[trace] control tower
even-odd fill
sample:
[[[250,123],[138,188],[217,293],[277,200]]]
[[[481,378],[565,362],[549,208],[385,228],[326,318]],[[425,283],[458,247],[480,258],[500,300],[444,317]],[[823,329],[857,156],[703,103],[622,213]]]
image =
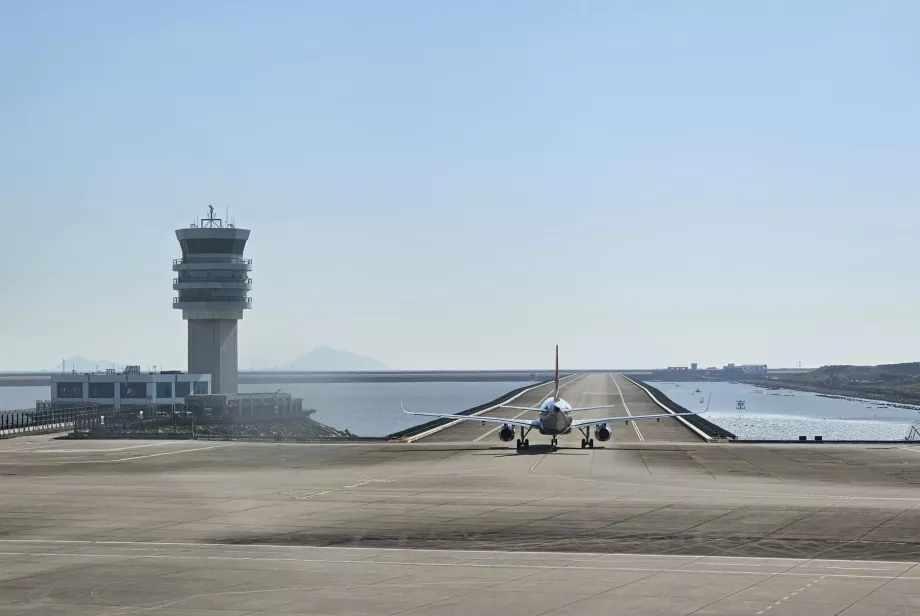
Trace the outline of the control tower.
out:
[[[226,221],[215,217],[213,207],[209,206],[208,217],[175,232],[181,247],[182,258],[173,261],[173,270],[179,276],[173,280],[173,288],[179,295],[173,299],[173,308],[182,310],[184,319],[188,321],[188,369],[190,373],[211,374],[211,393],[238,393],[238,361],[237,322],[242,318],[244,310],[252,308],[248,292],[251,288],[251,260],[243,258],[244,249],[251,231],[238,228]]]

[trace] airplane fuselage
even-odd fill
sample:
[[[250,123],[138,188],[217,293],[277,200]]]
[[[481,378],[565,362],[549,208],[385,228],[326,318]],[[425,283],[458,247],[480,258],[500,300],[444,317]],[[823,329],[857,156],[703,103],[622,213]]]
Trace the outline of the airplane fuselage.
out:
[[[574,415],[571,405],[563,399],[554,400],[553,398],[549,398],[541,404],[539,419],[539,433],[546,435],[558,435],[567,434],[571,431]]]

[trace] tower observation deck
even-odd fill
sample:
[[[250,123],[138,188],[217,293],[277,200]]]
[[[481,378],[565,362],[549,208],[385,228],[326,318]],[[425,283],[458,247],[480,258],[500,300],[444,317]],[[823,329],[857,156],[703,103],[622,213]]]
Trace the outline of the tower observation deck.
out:
[[[212,382],[211,393],[237,393],[238,369],[237,321],[241,319],[244,311],[252,307],[248,292],[251,288],[251,260],[243,257],[245,246],[250,234],[249,230],[237,228],[227,221],[214,217],[214,208],[210,205],[208,217],[175,232],[181,247],[182,258],[173,261],[173,270],[179,276],[173,280],[173,288],[179,295],[173,299],[173,308],[182,310],[184,320],[188,320],[188,371],[192,373],[210,374]]]

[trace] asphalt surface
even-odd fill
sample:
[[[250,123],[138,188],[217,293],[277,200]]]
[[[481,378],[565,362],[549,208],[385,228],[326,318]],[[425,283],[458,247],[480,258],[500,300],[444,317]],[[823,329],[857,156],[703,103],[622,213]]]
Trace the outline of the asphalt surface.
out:
[[[608,417],[660,414],[667,412],[653,402],[644,391],[619,374],[590,374],[566,379],[561,382],[559,395],[575,407],[585,407],[607,405],[616,405],[612,408],[582,412],[578,414],[578,418],[588,419]],[[643,420],[629,423],[621,422],[610,424],[611,440],[607,443],[636,442],[683,442],[700,439],[693,432],[677,419],[666,418],[661,420]],[[473,421],[465,421],[420,439],[425,442],[483,442],[487,440],[500,442],[497,435],[498,424]],[[552,385],[548,384],[534,389],[508,404],[519,406],[537,406],[552,393]],[[494,417],[507,418],[536,419],[538,413],[529,411],[495,409],[483,414]],[[575,447],[580,448],[581,433],[576,430],[559,438],[560,448]],[[527,437],[531,445],[550,442],[550,436],[542,436],[534,429]],[[596,441],[596,446],[602,446],[600,442]]]
[[[475,443],[258,444],[179,441],[56,441],[47,436],[0,440],[0,614],[227,616],[250,614],[609,614],[917,615],[920,603],[920,449],[911,446],[759,445],[650,441],[627,440],[590,450],[534,444],[526,454],[491,438]],[[585,400],[605,383],[585,380]]]

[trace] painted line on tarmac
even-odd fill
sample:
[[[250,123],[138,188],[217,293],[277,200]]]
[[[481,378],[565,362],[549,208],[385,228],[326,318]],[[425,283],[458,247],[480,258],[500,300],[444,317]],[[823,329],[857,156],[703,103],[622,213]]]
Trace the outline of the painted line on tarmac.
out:
[[[621,389],[616,379],[614,374],[609,375],[611,379],[614,383],[618,391],[621,401],[626,412],[628,416],[633,417],[626,403],[625,398]],[[640,442],[645,442],[644,438],[640,431],[636,421],[632,421],[632,424],[638,437]]]
[[[768,563],[778,561],[787,563],[792,567],[800,567],[807,564],[818,565],[828,563],[913,565],[920,565],[920,561],[910,560],[901,560],[858,561],[842,559],[816,559],[787,557],[698,555],[699,554],[650,554],[611,552],[524,551],[478,550],[431,548],[346,546],[293,545],[267,543],[263,544],[251,543],[239,544],[216,542],[95,540],[85,539],[0,539],[0,545],[4,544],[85,545],[120,546],[135,546],[156,548],[167,547],[210,548],[215,547],[239,550],[257,549],[286,550],[335,550],[391,552],[439,552],[458,554],[483,554],[495,557],[504,557],[524,555],[547,556],[568,556],[578,560],[594,557],[598,559],[605,557],[627,558],[633,559],[625,562],[640,562],[647,559],[689,559],[686,565],[705,560],[763,561]],[[741,562],[733,564],[741,565],[746,563]]]
[[[12,450],[22,453],[102,453],[125,451],[134,449],[158,446],[163,446],[177,444],[182,444],[186,441],[176,440],[164,440],[159,442],[105,449],[58,449],[46,447],[42,449],[26,449]],[[4,453],[1,449],[0,453]]]
[[[108,464],[125,462],[140,459],[202,451],[228,447],[232,446],[232,443],[183,450],[163,452],[115,459],[87,460],[74,459],[64,461],[60,460],[44,462],[40,460],[26,463],[20,462],[0,462],[0,466],[25,466],[29,465],[42,466],[53,466],[83,464]]]
[[[220,445],[216,445],[204,447],[182,450],[156,453],[129,457],[107,461],[112,463],[129,461],[139,459],[178,454],[217,449],[232,446],[229,444],[224,444]]]
[[[86,557],[95,558],[115,558],[125,561],[144,559],[269,562],[290,562],[369,565],[385,566],[463,568],[536,570],[555,571],[562,569],[576,571],[621,571],[699,575],[704,574],[729,575],[747,575],[764,576],[764,571],[733,570],[683,569],[675,567],[633,566],[622,567],[614,566],[525,564],[505,563],[480,563],[472,561],[448,562],[409,562],[402,560],[381,560],[333,558],[299,558],[244,556],[217,556],[182,554],[136,554],[132,555],[71,552],[63,553],[39,552],[5,552],[7,556],[45,557],[50,558]],[[820,579],[830,578],[843,579],[863,579],[920,581],[920,577],[903,575],[862,575],[829,573],[821,575]],[[769,573],[770,577],[800,577],[813,578],[816,572],[798,572],[793,569],[780,572]],[[739,567],[746,565],[739,562]]]

